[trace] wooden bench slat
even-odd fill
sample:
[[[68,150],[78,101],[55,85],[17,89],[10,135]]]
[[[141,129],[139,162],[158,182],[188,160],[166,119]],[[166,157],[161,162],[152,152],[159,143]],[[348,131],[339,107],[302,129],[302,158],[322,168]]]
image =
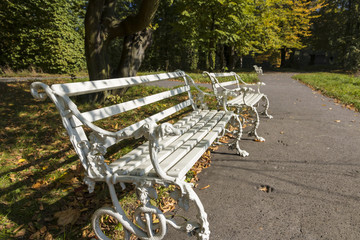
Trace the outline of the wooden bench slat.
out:
[[[244,103],[244,99],[243,95],[238,96],[233,99],[228,101],[228,104],[229,106],[234,105],[240,105],[245,104],[251,106],[255,105],[263,96],[262,94],[252,93],[247,93],[249,94],[245,95],[245,103]]]
[[[118,168],[124,167],[129,161],[135,161],[141,163],[134,163],[134,166],[137,166],[142,163],[145,156],[149,157],[149,142],[145,142],[145,143],[135,149],[112,163],[110,165],[116,172]],[[174,127],[179,129],[182,134],[188,130],[205,116],[209,111],[205,110],[198,113],[197,112],[193,112],[176,123]],[[165,138],[160,142],[160,148],[163,149],[169,145],[180,136],[169,136]],[[127,168],[126,169],[122,169],[124,172],[132,170]],[[140,155],[145,155],[143,156],[140,157]]]
[[[247,96],[245,96],[245,103],[250,105],[252,106],[259,102],[259,101],[262,97],[264,95],[260,94],[255,94],[254,92],[254,94]]]
[[[229,77],[234,76],[234,73],[230,72],[226,72],[222,73],[209,73],[212,74],[216,77]]]
[[[221,132],[225,127],[232,115],[228,112],[222,119],[192,150],[178,162],[166,173],[170,176],[171,176],[182,179],[195,163],[210,146],[214,142]]]
[[[82,113],[82,116],[86,118],[88,121],[92,122],[103,119],[128,111],[156,102],[162,100],[166,98],[172,97],[191,90],[189,86],[184,86],[179,88],[156,94],[139,99],[134,100],[98,109]]]
[[[173,143],[168,146],[158,154],[158,159],[160,163],[167,157],[171,154],[175,153],[174,152],[179,150],[183,145],[186,142],[190,139],[193,138],[195,134],[196,134],[215,116],[216,112],[212,111],[211,111],[200,121],[188,131],[184,133],[176,139]],[[153,166],[150,160],[150,158],[147,159],[149,160],[140,165],[129,174],[134,175],[139,175],[141,176],[147,173],[153,169]],[[180,155],[175,156],[179,158]]]
[[[158,155],[158,161],[160,162],[167,156],[176,150],[182,144],[193,135],[213,117],[217,113],[214,111],[201,112],[200,119],[195,119],[198,121],[191,126],[188,127],[185,132],[178,136],[173,136],[174,138],[172,142],[168,144],[166,141],[161,141],[161,143],[164,147]],[[149,154],[145,154],[140,156],[136,159],[131,161],[130,165],[128,164],[121,169],[127,173],[131,171],[130,175],[144,175],[146,171],[150,171],[153,167],[150,158]]]
[[[158,74],[143,76],[123,78],[118,78],[103,80],[92,81],[71,83],[63,84],[55,84],[51,86],[52,90],[59,94],[64,94],[68,96],[72,96],[85,94],[111,90],[116,89],[152,82],[176,78],[184,77],[183,72],[174,72],[170,73],[166,73]]]
[[[199,129],[196,129],[196,133],[195,134],[191,133],[188,134],[194,134],[189,138],[184,140],[180,147],[173,152],[165,159],[160,163],[161,168],[165,171],[166,171],[176,164],[179,161],[197,144],[206,136],[217,123],[221,120],[225,113],[224,111],[219,111],[209,122]],[[147,170],[143,173],[146,174],[151,171],[154,175],[155,173],[152,167],[150,168],[144,170]],[[183,136],[187,135],[185,133]]]
[[[238,81],[229,81],[225,82],[217,83],[217,85],[221,85],[223,87],[229,86],[232,85],[237,85],[238,83]],[[217,87],[219,88],[220,86]]]

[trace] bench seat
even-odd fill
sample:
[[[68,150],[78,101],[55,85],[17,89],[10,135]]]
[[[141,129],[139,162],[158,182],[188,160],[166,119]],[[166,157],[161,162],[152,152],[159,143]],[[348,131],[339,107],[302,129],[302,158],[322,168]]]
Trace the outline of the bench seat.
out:
[[[162,169],[170,176],[182,179],[194,164],[219,136],[232,115],[230,112],[211,110],[200,110],[189,115],[176,123],[173,126],[182,132],[180,135],[168,136],[159,141],[160,152],[158,154],[158,160]],[[156,177],[157,175],[153,167],[150,157],[148,147],[148,141],[132,151],[109,165],[112,171],[122,175],[141,176],[147,176]]]
[[[241,114],[243,110],[252,113],[252,115],[246,114],[248,116],[247,121],[251,127],[247,135],[254,136],[256,141],[265,141],[265,139],[257,134],[257,130],[260,122],[259,114],[257,109],[262,101],[264,109],[260,113],[271,119],[273,117],[268,114],[269,101],[266,95],[260,92],[260,86],[265,84],[261,82],[254,84],[250,84],[246,83],[241,79],[239,75],[233,72],[227,73],[214,73],[204,72],[204,74],[210,78],[212,86],[213,91],[216,96],[218,104],[218,108],[223,107],[226,111],[228,107],[229,108],[235,108],[237,113]],[[226,80],[220,82],[218,78],[226,78]],[[247,111],[248,108],[251,111]]]
[[[241,95],[236,97],[232,99],[227,101],[227,106],[245,105],[253,107],[254,106],[263,98],[264,94],[253,93],[249,93],[244,96]]]

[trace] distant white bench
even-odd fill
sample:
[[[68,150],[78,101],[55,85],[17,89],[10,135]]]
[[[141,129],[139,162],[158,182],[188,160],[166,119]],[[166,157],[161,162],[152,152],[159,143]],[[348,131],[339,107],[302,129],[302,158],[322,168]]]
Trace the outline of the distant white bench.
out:
[[[228,111],[227,107],[228,108],[235,108],[238,114],[244,113],[250,109],[254,114],[253,118],[248,118],[248,122],[252,127],[248,134],[255,137],[255,140],[260,141],[265,141],[265,139],[257,134],[257,130],[260,122],[259,114],[257,109],[262,101],[263,102],[262,106],[264,109],[260,113],[271,119],[273,117],[268,114],[269,101],[266,95],[260,92],[260,86],[266,84],[259,82],[256,84],[248,84],[243,81],[239,75],[233,72],[225,73],[214,73],[204,72],[204,75],[209,77],[211,81],[213,91],[216,96],[218,103],[218,107],[225,106],[225,110]],[[226,81],[219,82],[219,78],[226,78]],[[230,100],[229,97],[234,97]],[[253,88],[256,87],[256,90]]]
[[[35,98],[43,100],[48,96],[55,104],[60,113],[63,124],[65,128],[85,170],[85,182],[88,186],[90,192],[94,191],[95,182],[107,182],[114,207],[102,207],[95,212],[92,219],[93,229],[99,239],[108,239],[100,228],[100,218],[104,215],[111,215],[123,225],[125,233],[125,239],[129,239],[132,234],[141,239],[161,239],[166,235],[168,225],[193,235],[197,235],[199,239],[209,239],[209,225],[203,205],[193,189],[191,184],[184,181],[186,173],[212,144],[219,144],[218,139],[229,132],[230,140],[227,144],[230,148],[236,149],[241,156],[249,155],[239,147],[242,130],[241,122],[235,113],[229,111],[205,110],[205,103],[201,101],[206,93],[199,90],[198,101],[191,95],[190,86],[194,81],[182,71],[152,75],[104,80],[49,85],[39,82],[34,82],[31,86],[31,93]],[[85,94],[111,90],[170,79],[183,79],[183,85],[174,89],[137,99],[85,112],[80,112],[77,106],[69,97]],[[180,94],[184,95],[185,100],[118,131],[112,132],[99,127],[94,122],[110,117],[117,117],[120,123],[122,113],[168,98],[172,98]],[[157,194],[153,184],[159,184],[164,186],[175,185],[177,190],[171,195],[177,201],[179,206],[187,210],[189,206],[189,202],[193,202],[198,210],[197,221],[187,221],[182,224],[177,223],[163,214],[158,208],[150,203],[150,198],[157,198]],[[114,185],[118,183],[123,186],[125,182],[134,184],[141,204],[134,214],[135,223],[127,217],[119,203]],[[104,157],[108,147],[128,138],[139,138],[143,136],[149,140],[114,162],[107,164]],[[158,121],[164,121],[167,117],[171,116],[186,108],[191,108],[191,112],[173,125],[167,122],[158,125]],[[198,103],[204,108],[199,110]],[[152,222],[156,214],[156,223]],[[85,131],[84,126],[91,131]]]
[[[263,72],[262,67],[256,66],[258,65],[253,65],[254,68],[256,73],[260,75],[263,75]]]

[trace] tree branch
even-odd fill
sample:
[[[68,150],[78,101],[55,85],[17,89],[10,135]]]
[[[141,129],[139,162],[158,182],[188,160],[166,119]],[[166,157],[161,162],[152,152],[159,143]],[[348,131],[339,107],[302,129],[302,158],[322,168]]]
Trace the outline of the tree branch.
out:
[[[143,0],[140,5],[138,13],[134,15],[126,17],[123,21],[114,20],[109,27],[108,37],[111,39],[117,37],[122,37],[130,35],[143,30],[150,24],[154,17],[157,9],[159,5],[160,0]]]

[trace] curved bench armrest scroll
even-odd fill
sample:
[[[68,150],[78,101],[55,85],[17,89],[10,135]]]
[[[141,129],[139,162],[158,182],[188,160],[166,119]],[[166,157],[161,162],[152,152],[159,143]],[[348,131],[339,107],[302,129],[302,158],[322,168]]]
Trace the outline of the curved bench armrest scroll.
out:
[[[144,125],[134,132],[134,137],[139,138],[143,136],[149,140],[149,149],[151,161],[155,171],[162,179],[167,180],[174,181],[174,178],[167,175],[165,171],[162,169],[158,160],[157,154],[160,148],[159,145],[159,140],[167,136],[174,135],[178,135],[181,133],[179,129],[175,128],[172,124],[168,123],[164,123],[158,126],[154,121],[143,124]]]

